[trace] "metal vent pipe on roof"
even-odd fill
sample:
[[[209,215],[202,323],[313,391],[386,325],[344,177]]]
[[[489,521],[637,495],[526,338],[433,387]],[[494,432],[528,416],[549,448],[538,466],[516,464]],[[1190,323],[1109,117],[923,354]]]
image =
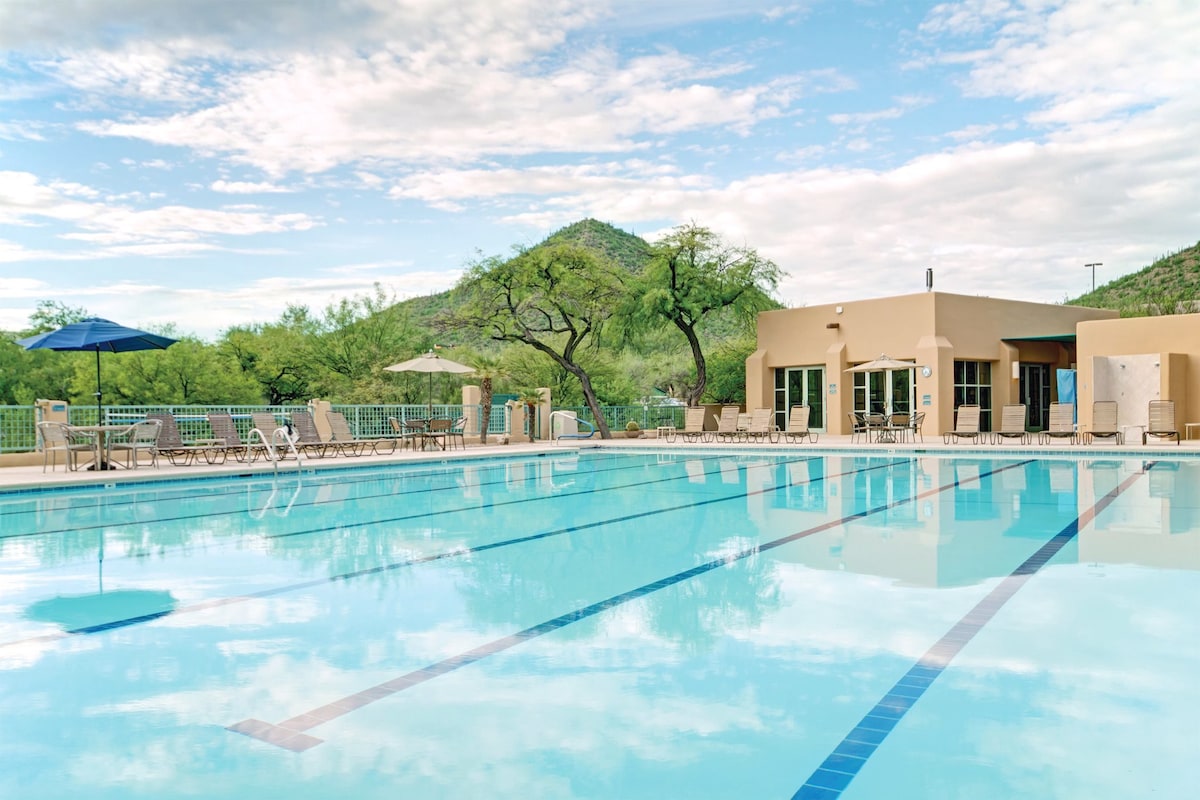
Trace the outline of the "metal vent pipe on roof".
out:
[[[933,272],[932,268],[927,268],[925,277],[926,291],[932,291],[933,285]]]

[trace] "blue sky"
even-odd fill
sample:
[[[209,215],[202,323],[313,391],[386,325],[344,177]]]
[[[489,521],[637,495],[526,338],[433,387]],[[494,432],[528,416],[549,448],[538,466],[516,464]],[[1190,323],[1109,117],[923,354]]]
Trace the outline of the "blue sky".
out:
[[[290,302],[315,309],[379,285],[399,299],[448,289],[476,255],[502,253],[589,216],[652,239],[673,226],[695,220],[771,258],[787,273],[778,298],[793,307],[921,291],[928,266],[940,291],[1055,302],[1090,289],[1092,261],[1101,284],[1200,239],[1200,4],[1192,0],[971,0],[939,3],[830,0],[772,3],[509,0],[252,0],[3,0],[0,4],[0,329],[20,329],[39,300],[56,300],[130,325],[166,325],[210,339],[232,325],[275,320]]]

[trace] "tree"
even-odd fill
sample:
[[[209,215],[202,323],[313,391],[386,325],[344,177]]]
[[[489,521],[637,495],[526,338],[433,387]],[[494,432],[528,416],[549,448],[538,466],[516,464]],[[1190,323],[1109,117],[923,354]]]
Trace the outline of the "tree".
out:
[[[774,263],[761,257],[752,248],[729,245],[709,229],[692,223],[676,228],[654,247],[652,257],[641,277],[640,307],[637,315],[644,319],[665,318],[681,331],[686,339],[696,368],[695,384],[685,388],[685,400],[689,406],[697,405],[705,392],[707,381],[706,360],[696,328],[710,312],[728,308],[740,316],[752,317],[760,311],[775,307],[769,293],[776,288],[781,272]]]
[[[441,331],[466,325],[475,327],[495,341],[522,343],[544,354],[577,379],[586,403],[597,421],[602,438],[611,438],[588,372],[580,362],[581,348],[597,341],[606,322],[625,297],[627,274],[605,257],[585,247],[570,243],[546,244],[520,252],[508,261],[492,256],[473,265],[460,283],[465,298],[463,304],[436,321]]]
[[[480,418],[480,427],[481,443],[486,445],[488,441],[488,431],[490,420],[494,389],[493,382],[506,376],[505,371],[499,359],[491,354],[482,353],[475,355],[469,359],[470,365],[474,367],[475,377],[479,380],[481,409]]]
[[[307,343],[316,335],[317,325],[305,306],[289,305],[276,323],[234,327],[228,330],[218,346],[243,373],[253,378],[259,385],[262,399],[272,406],[311,399],[314,368],[309,360]]]
[[[525,433],[532,442],[537,431],[537,418],[536,413],[538,406],[544,401],[544,390],[539,387],[522,387],[517,390],[516,402],[524,408],[525,416]]]
[[[23,335],[30,336],[55,330],[88,318],[89,314],[83,307],[70,307],[58,301],[48,300],[42,300],[37,303],[36,309],[29,317],[31,328]]]
[[[341,300],[338,304],[328,306],[319,322],[319,333],[308,341],[310,356],[313,362],[325,370],[324,379],[317,378],[315,388],[320,396],[341,396],[343,402],[377,402],[386,391],[382,370],[385,366],[431,348],[433,343],[427,333],[416,330],[410,322],[407,313],[376,283],[374,293]]]

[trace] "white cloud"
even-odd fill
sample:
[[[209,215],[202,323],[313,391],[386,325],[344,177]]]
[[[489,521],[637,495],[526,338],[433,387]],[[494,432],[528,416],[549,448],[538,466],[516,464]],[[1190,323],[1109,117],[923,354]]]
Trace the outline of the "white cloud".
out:
[[[212,183],[209,188],[213,191],[221,193],[236,194],[285,193],[296,191],[287,187],[265,182],[245,182],[218,180]]]

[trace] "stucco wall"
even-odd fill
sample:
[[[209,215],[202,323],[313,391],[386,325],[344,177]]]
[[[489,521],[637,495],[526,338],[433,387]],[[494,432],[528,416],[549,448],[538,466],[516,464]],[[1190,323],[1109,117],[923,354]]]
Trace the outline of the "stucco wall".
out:
[[[1200,313],[1084,322],[1078,327],[1078,377],[1080,401],[1080,423],[1090,425],[1092,400],[1120,400],[1121,393],[1130,398],[1135,408],[1119,407],[1119,416],[1123,424],[1145,424],[1147,416],[1146,401],[1150,399],[1171,399],[1176,403],[1176,421],[1181,430],[1186,422],[1200,421]],[[1097,382],[1097,359],[1108,360],[1100,372],[1120,372],[1120,364],[1126,363],[1125,375]],[[1143,369],[1129,370],[1129,364],[1142,365],[1158,363],[1157,376]]]
[[[773,407],[774,370],[787,367],[824,366],[827,386],[834,385],[834,394],[827,394],[827,431],[836,434],[847,433],[847,413],[853,407],[852,380],[844,370],[884,354],[931,367],[930,378],[917,374],[914,398],[918,408],[927,412],[925,432],[935,435],[953,426],[953,361],[958,360],[988,361],[993,364],[993,408],[1014,401],[1018,382],[1012,379],[1012,361],[1032,361],[1066,369],[1075,359],[1072,345],[1047,341],[1003,341],[1011,339],[1074,335],[1079,321],[1116,318],[1114,311],[931,292],[767,312],[758,316],[758,349],[747,361],[747,407]],[[930,397],[930,405],[921,404],[925,395]]]

